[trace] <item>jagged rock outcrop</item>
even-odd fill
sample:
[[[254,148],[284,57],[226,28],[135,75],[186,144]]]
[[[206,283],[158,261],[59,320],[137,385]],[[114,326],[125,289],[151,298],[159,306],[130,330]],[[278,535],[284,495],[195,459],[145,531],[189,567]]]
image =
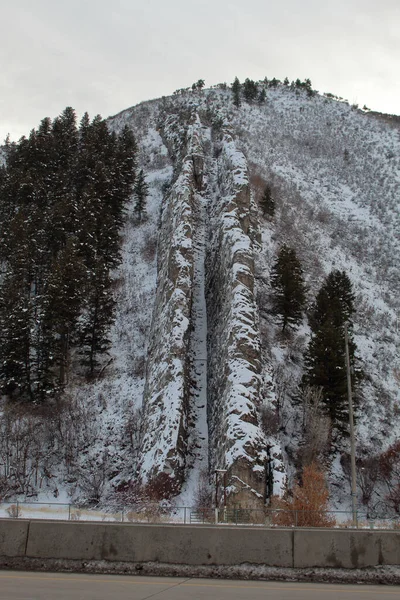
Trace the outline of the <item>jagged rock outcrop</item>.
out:
[[[265,481],[266,442],[259,425],[259,407],[261,400],[261,357],[257,310],[254,295],[254,247],[257,242],[257,226],[250,191],[247,165],[244,155],[237,150],[230,132],[226,129],[222,135],[221,151],[218,160],[218,193],[210,209],[210,228],[211,240],[206,264],[207,308],[209,328],[208,414],[210,443],[210,469],[228,469],[230,489],[235,494],[231,501],[249,505],[263,505]]]
[[[254,249],[259,241],[256,211],[250,192],[247,164],[244,155],[237,150],[231,132],[224,126],[220,141],[220,152],[216,164],[209,145],[207,184],[215,188],[217,193],[208,192],[208,246],[205,264],[205,277],[208,330],[207,403],[210,471],[219,468],[228,469],[230,486],[235,502],[251,505],[262,505],[265,485],[266,440],[259,425],[259,408],[261,400],[261,364],[257,309],[254,296]],[[158,250],[158,285],[149,350],[143,408],[142,462],[141,471],[144,482],[158,480],[172,492],[177,492],[184,480],[188,454],[189,418],[192,399],[190,353],[193,331],[192,312],[194,281],[194,229],[196,225],[196,191],[202,189],[205,164],[201,134],[202,125],[198,116],[193,116],[185,128],[181,114],[167,116],[163,132],[170,154],[175,160],[175,182],[166,198],[162,211]],[[183,153],[183,139],[186,145]]]
[[[193,272],[194,266],[193,229],[195,225],[193,217],[194,193],[202,184],[203,161],[201,144],[198,132],[200,124],[196,118],[187,130],[187,153],[182,161],[180,171],[163,204],[158,245],[158,279],[148,355],[145,390],[144,394],[141,445],[141,476],[143,481],[162,486],[166,493],[176,493],[184,478],[187,453],[189,400],[190,396],[190,362],[189,353],[191,330],[191,316],[193,296]],[[175,133],[169,143],[176,146],[177,141]]]

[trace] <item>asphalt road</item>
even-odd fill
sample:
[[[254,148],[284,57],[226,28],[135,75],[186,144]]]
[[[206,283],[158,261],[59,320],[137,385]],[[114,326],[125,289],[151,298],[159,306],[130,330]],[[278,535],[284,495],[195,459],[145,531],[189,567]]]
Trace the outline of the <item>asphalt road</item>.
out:
[[[168,578],[54,573],[29,573],[0,571],[0,600],[150,600],[204,600],[290,600],[354,600],[377,599],[388,600],[400,597],[400,587],[298,583],[283,583],[273,582]]]

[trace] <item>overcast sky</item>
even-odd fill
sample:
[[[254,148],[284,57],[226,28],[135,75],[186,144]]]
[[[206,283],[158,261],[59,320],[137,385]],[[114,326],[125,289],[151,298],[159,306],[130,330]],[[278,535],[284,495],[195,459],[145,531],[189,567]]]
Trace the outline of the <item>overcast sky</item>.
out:
[[[13,140],[26,133],[46,116],[54,117],[67,106],[74,106],[79,116],[86,110],[93,116],[98,113],[106,117],[144,100],[171,94],[175,89],[188,86],[200,78],[206,79],[206,86],[225,81],[229,83],[237,76],[240,80],[269,78],[312,79],[313,87],[322,92],[331,92],[376,110],[400,115],[400,0],[336,0],[330,3],[319,0],[203,0],[199,3],[189,0],[0,0],[1,15],[0,32],[1,67],[0,84],[0,142],[9,131]]]

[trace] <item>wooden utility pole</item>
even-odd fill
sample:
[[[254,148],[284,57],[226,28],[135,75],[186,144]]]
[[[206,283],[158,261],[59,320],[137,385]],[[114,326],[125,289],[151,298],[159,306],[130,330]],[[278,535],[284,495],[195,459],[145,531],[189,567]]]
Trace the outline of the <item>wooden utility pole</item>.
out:
[[[352,512],[353,526],[357,528],[358,527],[357,508],[357,501],[356,472],[355,449],[354,423],[352,393],[349,349],[348,328],[348,324],[344,323],[345,339],[346,368],[347,374],[347,387],[348,393],[349,415],[350,435],[351,455],[351,486],[352,508]]]

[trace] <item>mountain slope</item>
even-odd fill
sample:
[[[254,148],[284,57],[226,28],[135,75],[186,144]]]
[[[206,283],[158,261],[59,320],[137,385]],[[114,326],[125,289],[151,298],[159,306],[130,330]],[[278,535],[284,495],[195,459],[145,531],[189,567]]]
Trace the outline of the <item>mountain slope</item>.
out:
[[[262,349],[262,387],[255,402],[272,407],[281,406],[279,431],[260,444],[273,450],[276,484],[281,479],[281,451],[291,474],[302,436],[299,426],[299,409],[293,402],[302,373],[302,358],[309,335],[306,323],[289,341],[282,340],[267,306],[270,297],[269,274],[279,246],[284,242],[295,248],[302,261],[311,302],[330,269],[345,269],[351,278],[357,298],[357,313],[355,319],[355,340],[366,377],[359,392],[362,406],[358,416],[358,444],[367,455],[397,439],[399,426],[396,369],[398,358],[397,324],[399,280],[396,258],[399,254],[399,128],[397,122],[364,113],[342,102],[319,96],[311,97],[304,92],[296,93],[282,86],[268,92],[267,102],[261,106],[244,104],[237,110],[233,105],[230,91],[216,89],[194,94],[188,93],[158,102],[160,131],[172,114],[176,115],[173,130],[175,169],[185,144],[190,119],[196,112],[203,126],[209,126],[211,133],[203,143],[210,172],[218,171],[219,182],[214,181],[214,195],[208,206],[209,221],[223,192],[217,187],[228,171],[223,156],[229,149],[224,132],[228,127],[235,159],[243,152],[248,161],[243,171],[251,183],[252,201],[259,199],[265,183],[272,184],[279,210],[273,223],[266,222],[256,216],[254,227],[260,231],[254,240]],[[220,336],[213,334],[209,337],[209,403],[216,405],[212,400],[212,359],[218,352],[213,346]],[[330,465],[332,482],[343,479],[340,466],[335,462]],[[211,433],[212,423],[209,419],[211,445],[224,434],[220,427]],[[209,249],[213,246],[212,237],[218,235],[213,223],[210,227]],[[240,178],[240,164],[233,166],[233,172]],[[117,117],[129,123],[129,112]],[[226,293],[226,282],[216,287]],[[247,208],[247,219],[254,209]],[[236,437],[234,433],[227,436],[230,441]],[[171,129],[161,135],[169,137]],[[156,106],[157,102],[142,106]],[[214,269],[208,264],[209,274]]]
[[[280,493],[285,477],[293,478],[300,465],[299,455],[307,428],[304,405],[298,402],[304,355],[310,335],[306,317],[298,329],[283,337],[271,307],[270,271],[283,242],[294,248],[303,265],[310,306],[326,275],[333,269],[347,270],[356,295],[354,336],[365,377],[358,390],[357,443],[359,458],[379,454],[400,437],[400,411],[398,390],[400,282],[400,127],[397,120],[366,113],[334,99],[279,85],[268,89],[265,103],[234,106],[232,92],[223,87],[184,93],[135,106],[108,120],[109,127],[118,132],[127,124],[135,134],[140,150],[139,166],[145,170],[150,189],[146,221],[136,222],[133,204],[129,207],[122,242],[122,264],[115,276],[117,306],[110,357],[100,378],[93,382],[72,381],[67,392],[72,417],[60,416],[64,429],[70,427],[72,464],[59,447],[40,459],[51,477],[44,477],[46,491],[110,502],[118,491],[139,482],[148,486],[154,498],[178,493],[177,503],[194,504],[202,471],[227,470],[229,501],[250,506],[263,506],[269,469],[273,469],[274,493]],[[347,507],[350,487],[342,461],[348,451],[346,439],[325,461],[334,504]],[[265,220],[257,206],[267,183],[271,186],[277,207],[274,219]]]

